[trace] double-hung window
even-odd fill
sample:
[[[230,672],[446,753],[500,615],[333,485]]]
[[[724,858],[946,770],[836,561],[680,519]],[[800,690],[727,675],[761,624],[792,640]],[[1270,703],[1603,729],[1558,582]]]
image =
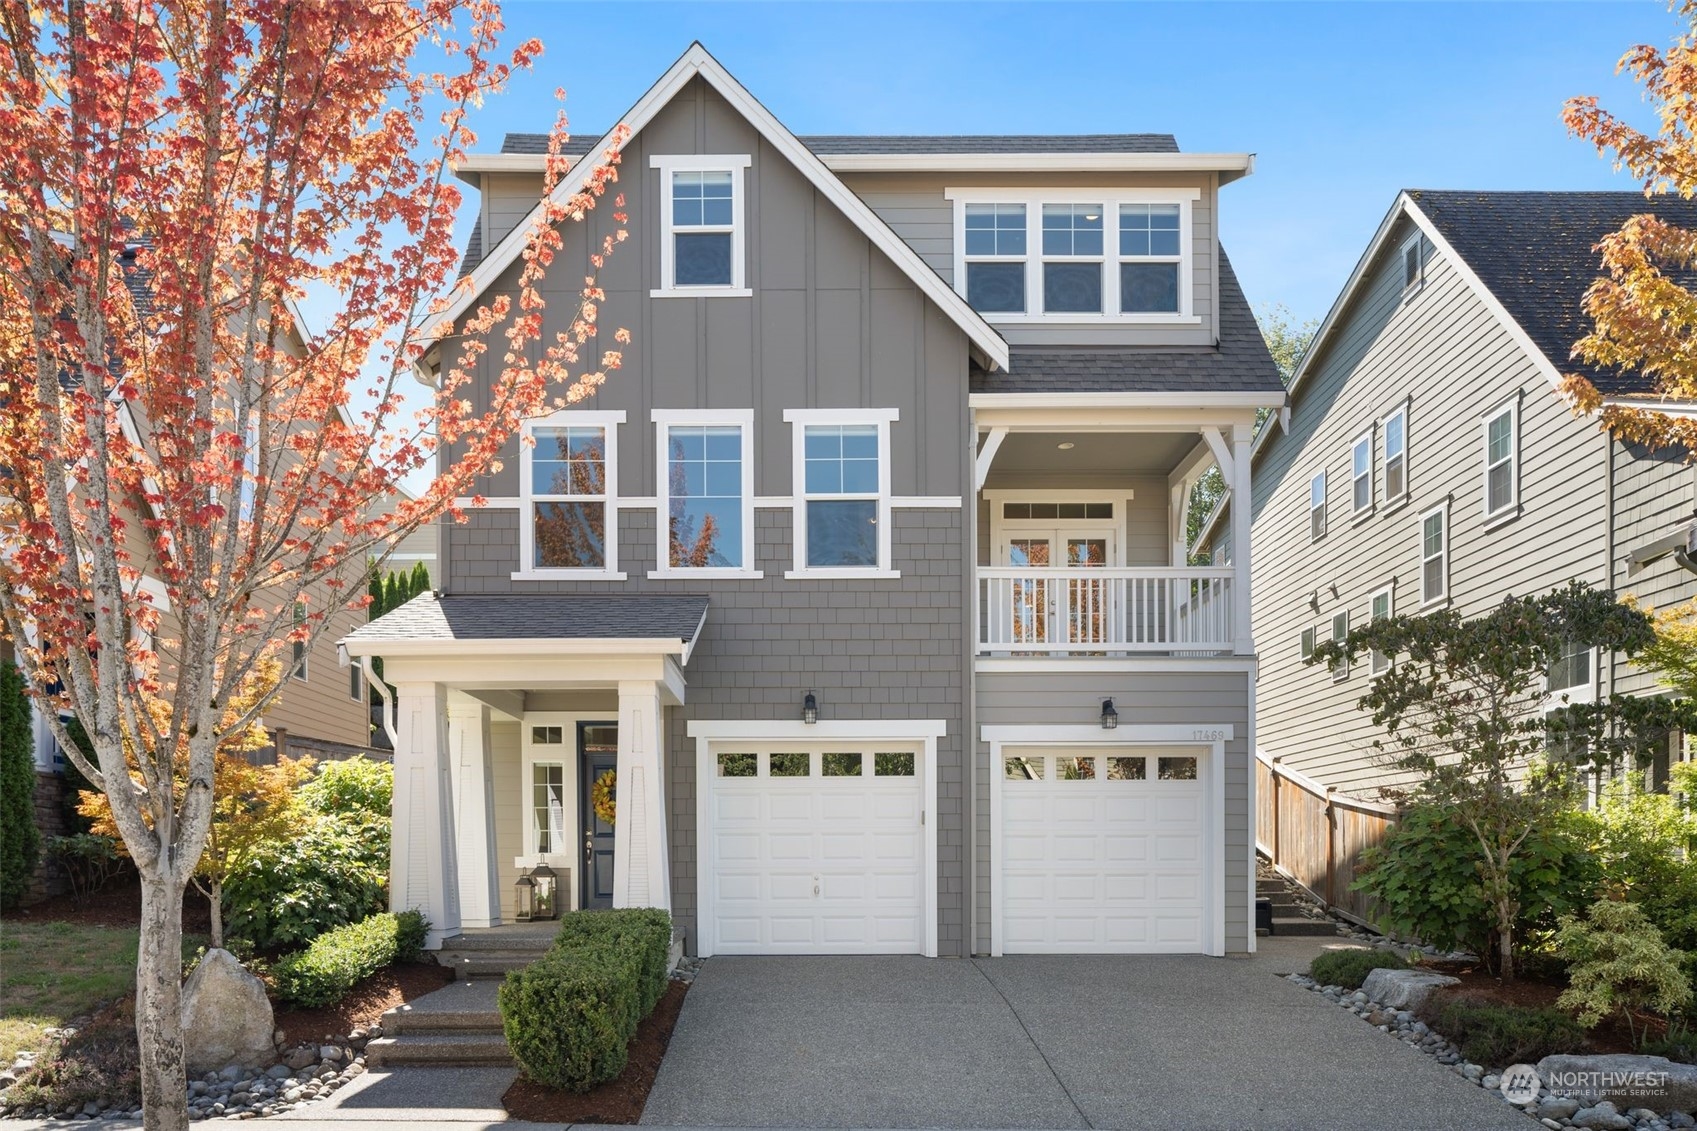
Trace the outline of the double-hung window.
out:
[[[1373,593],[1370,602],[1370,622],[1376,622],[1390,619],[1394,614],[1394,590],[1390,586]],[[1370,655],[1370,676],[1380,676],[1391,667],[1393,658],[1374,649]]]
[[[1326,473],[1322,471],[1311,478],[1310,493],[1310,531],[1311,541],[1319,541],[1326,533]]]
[[[1331,621],[1331,640],[1341,648],[1346,643],[1349,633],[1349,612],[1345,610],[1334,614]],[[1331,662],[1330,668],[1334,682],[1340,682],[1349,678],[1350,666],[1347,654],[1341,654]]]
[[[657,560],[664,564],[654,575],[701,571],[723,575],[754,576],[752,431],[753,411],[735,412],[655,411],[661,511]]]
[[[1405,297],[1417,291],[1424,281],[1424,270],[1422,250],[1422,236],[1418,232],[1402,246],[1403,292]]]
[[[1351,493],[1352,513],[1358,517],[1371,512],[1373,505],[1373,482],[1372,471],[1373,433],[1369,431],[1358,438],[1351,447]]]
[[[661,287],[653,293],[657,295],[748,295],[745,278],[746,252],[744,174],[751,161],[748,155],[655,155],[650,162],[661,174]]]
[[[980,313],[1026,313],[1027,205],[1020,203],[989,203],[966,203],[964,211],[965,298]]]
[[[1382,463],[1382,483],[1384,499],[1387,505],[1406,499],[1408,484],[1408,411],[1405,403],[1385,417],[1383,422]]]
[[[1306,662],[1312,658],[1316,650],[1317,644],[1317,627],[1309,626],[1302,630],[1300,638],[1300,655],[1302,660]]]
[[[1423,514],[1421,521],[1421,592],[1423,604],[1443,600],[1447,595],[1448,563],[1447,510],[1441,506]]]
[[[565,410],[524,423],[526,441],[521,447],[521,562],[517,577],[588,576],[615,580],[621,577],[617,572],[616,503],[617,425],[623,422],[625,413]]]
[[[796,563],[790,577],[832,577],[895,576],[890,566],[890,426],[898,414],[892,410],[786,410],[785,418],[794,428],[793,476],[796,487],[794,535]]]
[[[1595,697],[1595,686],[1593,678],[1593,648],[1568,641],[1564,646],[1563,654],[1555,659],[1547,670],[1547,689],[1551,696],[1558,696],[1565,702],[1589,702]]]
[[[1181,240],[1181,205],[1177,203],[1123,203],[1119,205],[1120,311],[1127,314],[1178,314],[1180,310]]]
[[[1044,313],[1099,314],[1103,312],[1103,279],[1104,245],[1103,205],[1099,203],[1042,204],[1042,283]]]
[[[1484,423],[1484,477],[1485,515],[1487,519],[1502,518],[1514,514],[1518,501],[1518,464],[1517,408],[1512,402],[1489,414]]]

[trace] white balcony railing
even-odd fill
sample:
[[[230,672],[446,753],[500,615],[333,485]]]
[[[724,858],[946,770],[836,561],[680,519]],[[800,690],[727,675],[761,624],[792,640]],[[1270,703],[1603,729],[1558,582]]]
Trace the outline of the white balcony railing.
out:
[[[1181,653],[1206,655],[1234,651],[1233,601],[1234,570],[1230,567],[1128,568],[1071,568],[979,567],[977,571],[979,590],[979,651],[980,655]]]

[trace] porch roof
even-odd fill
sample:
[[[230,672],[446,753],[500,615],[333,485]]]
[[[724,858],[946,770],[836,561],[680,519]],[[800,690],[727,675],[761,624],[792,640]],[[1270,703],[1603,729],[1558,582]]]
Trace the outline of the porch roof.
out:
[[[611,642],[649,642],[660,650],[688,653],[703,625],[709,603],[706,595],[645,595],[641,596],[581,595],[443,595],[427,592],[345,636],[341,643],[356,654],[384,654],[383,644],[534,641]]]

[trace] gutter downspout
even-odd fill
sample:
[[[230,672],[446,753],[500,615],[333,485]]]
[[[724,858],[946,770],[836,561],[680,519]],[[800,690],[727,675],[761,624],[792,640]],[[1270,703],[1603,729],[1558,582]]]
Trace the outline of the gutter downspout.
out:
[[[385,733],[391,741],[392,749],[399,751],[399,743],[394,721],[394,704],[390,690],[382,678],[376,675],[373,670],[373,658],[369,656],[361,656],[358,661],[364,673],[368,684],[377,690],[383,702],[382,719]]]

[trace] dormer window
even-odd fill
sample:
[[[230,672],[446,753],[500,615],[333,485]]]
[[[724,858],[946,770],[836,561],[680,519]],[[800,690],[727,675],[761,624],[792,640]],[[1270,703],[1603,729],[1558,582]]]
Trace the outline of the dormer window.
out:
[[[744,172],[751,162],[748,155],[655,155],[650,162],[661,174],[661,287],[652,293],[656,296],[745,296],[751,293],[745,285],[746,242]]]
[[[1199,189],[1105,189],[1080,192],[974,188],[945,190],[956,207],[955,288],[978,311],[996,322],[1163,322],[1196,321],[1192,314],[1191,214]]]

